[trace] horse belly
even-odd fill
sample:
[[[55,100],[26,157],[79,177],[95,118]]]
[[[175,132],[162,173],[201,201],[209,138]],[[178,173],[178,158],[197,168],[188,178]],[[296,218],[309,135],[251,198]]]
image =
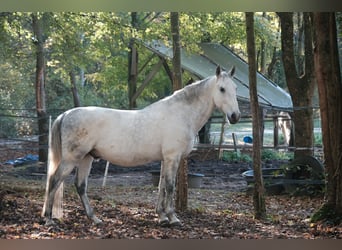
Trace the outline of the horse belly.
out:
[[[146,145],[142,147],[138,145],[127,147],[118,145],[116,146],[108,147],[108,150],[102,150],[101,158],[111,162],[113,164],[124,166],[136,166],[141,165],[155,161],[159,161],[162,160],[162,156],[161,152],[160,147],[156,147],[151,145]]]

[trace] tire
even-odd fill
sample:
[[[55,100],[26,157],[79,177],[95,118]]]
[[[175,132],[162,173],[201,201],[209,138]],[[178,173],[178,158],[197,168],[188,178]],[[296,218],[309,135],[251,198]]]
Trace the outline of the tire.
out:
[[[323,180],[324,178],[324,168],[321,162],[314,157],[312,156],[303,156],[295,159],[291,162],[289,164],[286,170],[285,176],[286,174],[287,178],[295,179],[306,179],[319,180]]]

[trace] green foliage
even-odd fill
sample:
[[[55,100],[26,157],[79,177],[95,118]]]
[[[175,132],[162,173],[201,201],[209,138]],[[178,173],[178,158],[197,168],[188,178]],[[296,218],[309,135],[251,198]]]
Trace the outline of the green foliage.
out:
[[[261,158],[263,161],[272,160],[288,160],[292,158],[293,158],[293,153],[282,152],[274,150],[270,150],[266,149],[267,150],[262,150],[261,154]],[[239,151],[223,151],[222,160],[230,162],[252,162],[252,158],[248,154],[244,154],[242,153],[238,150]]]
[[[322,145],[322,134],[320,133],[315,133],[314,136],[314,145]]]
[[[293,153],[283,152],[285,151],[280,151],[269,149],[263,149],[261,153],[261,158],[263,161],[272,160],[288,160],[293,158]]]
[[[222,158],[223,161],[232,162],[251,162],[252,160],[250,156],[246,154],[243,154],[239,151],[223,151]]]
[[[44,23],[43,32],[46,63],[46,100],[47,110],[57,109],[64,110],[73,107],[70,76],[71,71],[76,74],[76,86],[79,93],[81,105],[95,105],[127,109],[128,105],[128,88],[127,84],[128,68],[128,44],[132,38],[148,41],[156,39],[169,43],[171,39],[170,28],[169,12],[139,12],[135,13],[125,12],[41,12],[36,14],[42,18]],[[15,12],[0,14],[0,103],[3,108],[14,109],[35,108],[35,72],[36,60],[31,13]],[[191,51],[199,50],[197,42],[217,42],[232,48],[242,56],[245,56],[245,15],[241,12],[222,12],[212,13],[190,12],[181,12],[180,17],[180,26],[182,46]],[[160,70],[137,99],[138,109],[171,94],[172,90],[171,82],[164,70]],[[267,40],[267,61],[272,57],[273,46],[278,46],[277,31],[278,19],[274,13],[266,13],[266,17],[256,13],[257,47],[262,39]],[[157,62],[158,56],[148,62],[151,52],[139,46],[139,69],[147,62],[145,69],[140,72],[138,78],[138,85],[142,83],[152,68]],[[185,72],[182,81],[187,82],[192,75]]]
[[[17,136],[16,126],[16,122],[14,118],[13,120],[13,117],[7,117],[8,113],[9,112],[3,111],[2,110],[2,114],[0,117],[0,137],[3,138],[13,137]]]
[[[260,44],[261,40],[265,40],[269,43],[270,47],[270,48],[280,46],[280,41],[279,36],[280,38],[279,27],[279,21],[277,15],[274,13],[265,13],[265,16],[263,16],[263,13],[255,13],[255,21],[256,43]]]

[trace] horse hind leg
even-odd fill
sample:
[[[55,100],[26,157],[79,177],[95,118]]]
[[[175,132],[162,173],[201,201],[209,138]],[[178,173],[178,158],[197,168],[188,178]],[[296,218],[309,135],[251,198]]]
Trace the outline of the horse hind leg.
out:
[[[101,220],[96,217],[92,208],[90,205],[88,197],[86,192],[87,190],[88,181],[88,177],[90,173],[91,168],[93,159],[91,156],[86,156],[80,163],[80,164],[77,169],[77,174],[75,180],[75,185],[78,193],[82,202],[84,208],[86,212],[87,217],[92,220],[95,224],[98,224],[102,222]]]
[[[53,224],[52,218],[61,218],[63,215],[62,201],[63,197],[63,183],[66,177],[70,174],[74,167],[72,164],[66,163],[62,161],[57,167],[55,172],[48,175],[47,182],[47,186],[45,200],[43,209],[42,216],[46,218],[46,225]]]

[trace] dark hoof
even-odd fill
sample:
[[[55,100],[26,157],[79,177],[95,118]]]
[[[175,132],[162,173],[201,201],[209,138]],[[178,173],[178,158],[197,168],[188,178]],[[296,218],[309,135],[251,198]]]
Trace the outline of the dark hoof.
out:
[[[160,221],[159,223],[161,227],[169,227],[170,225],[169,220],[162,220],[164,221]]]
[[[183,224],[179,221],[174,222],[170,223],[170,226],[173,227],[181,227],[182,225]]]
[[[98,225],[102,225],[103,223],[103,221],[99,219],[95,216],[96,217],[92,218],[93,224]]]
[[[51,219],[46,219],[45,224],[45,226],[53,226],[57,224]]]

